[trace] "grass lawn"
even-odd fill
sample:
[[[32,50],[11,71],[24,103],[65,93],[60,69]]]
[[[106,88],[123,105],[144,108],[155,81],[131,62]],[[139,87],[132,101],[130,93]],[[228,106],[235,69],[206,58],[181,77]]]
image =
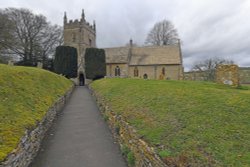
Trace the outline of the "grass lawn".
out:
[[[97,93],[102,96],[115,112],[124,116],[130,124],[136,128],[141,137],[157,149],[162,158],[174,161],[183,157],[193,166],[250,166],[250,87],[245,86],[238,89],[212,83],[185,81],[170,81],[148,80],[126,79],[103,79],[93,82],[92,86]]]
[[[68,80],[63,77],[41,69],[26,67],[18,67],[3,65],[0,64],[0,162],[14,149],[15,149],[26,129],[31,129],[42,119],[46,112],[53,103],[71,87],[72,81]]]

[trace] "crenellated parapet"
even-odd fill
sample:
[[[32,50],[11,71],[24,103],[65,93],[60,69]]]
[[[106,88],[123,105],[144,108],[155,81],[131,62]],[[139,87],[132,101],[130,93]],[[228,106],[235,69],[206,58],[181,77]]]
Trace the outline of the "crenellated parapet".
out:
[[[79,20],[77,19],[73,20],[69,20],[68,22],[66,12],[64,14],[64,29],[73,29],[77,27],[81,27],[88,30],[89,31],[95,34],[96,33],[96,29],[95,20],[92,25],[91,23],[90,25],[90,23],[86,21],[84,11],[83,9],[82,12],[81,19]]]

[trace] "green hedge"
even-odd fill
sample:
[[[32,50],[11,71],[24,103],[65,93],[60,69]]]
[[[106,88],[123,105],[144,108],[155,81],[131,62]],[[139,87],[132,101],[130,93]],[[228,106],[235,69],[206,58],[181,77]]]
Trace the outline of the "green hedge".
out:
[[[104,49],[91,48],[87,48],[85,54],[85,68],[86,78],[89,79],[96,79],[103,78],[106,74],[106,66],[105,57],[105,53]]]
[[[54,63],[54,71],[59,74],[62,74],[68,78],[73,78],[77,77],[77,49],[73,47],[67,46],[58,46],[56,49],[56,53]]]

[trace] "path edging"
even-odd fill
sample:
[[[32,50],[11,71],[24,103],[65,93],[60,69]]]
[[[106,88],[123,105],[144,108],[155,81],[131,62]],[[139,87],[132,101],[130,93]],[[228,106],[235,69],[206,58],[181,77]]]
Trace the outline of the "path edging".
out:
[[[120,145],[121,151],[124,152],[124,147],[127,147],[134,157],[134,164],[129,164],[129,166],[142,167],[167,167],[167,166],[161,159],[158,155],[153,147],[149,147],[151,146],[146,142],[140,138],[137,132],[126,120],[122,115],[119,115],[112,111],[107,102],[96,92],[89,85],[89,88],[91,91],[97,102],[99,109],[104,116],[105,119],[108,119],[108,124],[111,130],[114,137],[118,142]],[[128,155],[124,155],[126,159],[126,157]],[[132,162],[127,162],[130,163]]]
[[[66,93],[55,102],[53,106],[49,109],[44,117],[36,126],[33,130],[26,130],[25,134],[21,139],[16,149],[13,150],[7,157],[5,161],[1,162],[0,163],[0,167],[28,167],[28,166],[32,161],[37,154],[40,148],[41,144],[42,141],[47,131],[51,126],[56,116],[63,108],[70,97],[74,89],[74,84]]]

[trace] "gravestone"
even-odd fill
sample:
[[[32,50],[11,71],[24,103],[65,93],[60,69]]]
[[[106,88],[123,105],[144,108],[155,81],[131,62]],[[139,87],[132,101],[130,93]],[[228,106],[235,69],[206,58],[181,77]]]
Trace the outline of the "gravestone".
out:
[[[234,87],[238,87],[240,82],[239,81],[239,70],[238,66],[233,64],[234,65],[218,65],[216,68],[216,82],[220,84],[222,84],[229,85]]]
[[[42,69],[43,67],[43,63],[39,62],[37,64],[37,68],[38,68]]]
[[[9,66],[13,66],[14,64],[15,63],[11,60],[9,60],[8,63]]]

